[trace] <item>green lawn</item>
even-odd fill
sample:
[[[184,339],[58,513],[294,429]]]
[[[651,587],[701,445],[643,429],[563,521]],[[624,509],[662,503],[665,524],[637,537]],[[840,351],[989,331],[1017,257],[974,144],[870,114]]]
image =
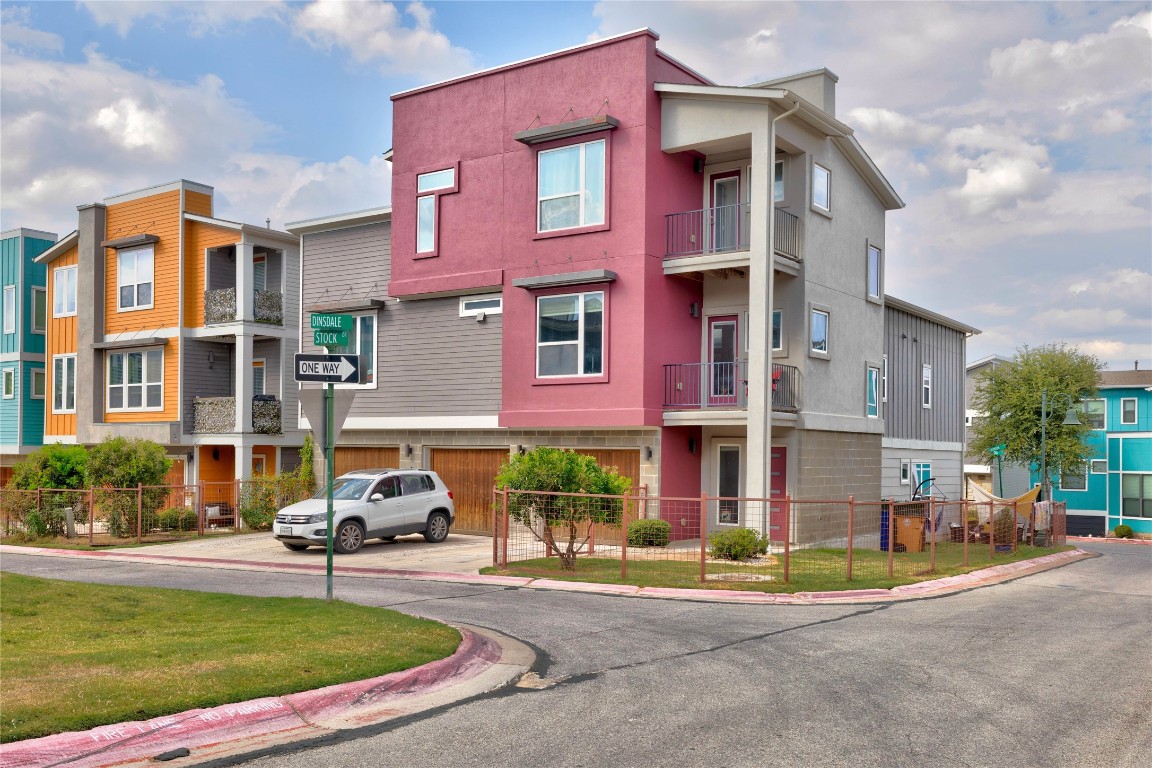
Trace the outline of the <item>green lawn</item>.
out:
[[[388,610],[305,598],[257,598],[166,589],[92,585],[0,573],[0,662],[3,684],[0,694],[0,742],[7,742],[277,695],[382,675],[450,656],[461,640],[456,629]]]
[[[995,565],[1030,559],[1072,548],[1020,546],[1015,552],[999,553],[990,558],[987,545],[969,547],[969,566],[963,566],[963,546],[944,545],[937,547],[935,571],[930,570],[930,552],[893,554],[893,577],[887,577],[888,553],[871,550],[856,550],[853,554],[853,580],[846,580],[847,555],[844,549],[810,549],[793,551],[790,555],[789,581],[784,581],[783,558],[778,554],[764,564],[707,561],[708,581],[700,582],[700,559],[661,559],[671,556],[671,552],[629,551],[627,578],[622,578],[620,559],[608,557],[580,557],[575,572],[563,572],[558,558],[541,558],[507,564],[507,569],[492,567],[482,569],[480,573],[652,587],[741,590],[780,593],[832,591],[894,587],[968,572]]]

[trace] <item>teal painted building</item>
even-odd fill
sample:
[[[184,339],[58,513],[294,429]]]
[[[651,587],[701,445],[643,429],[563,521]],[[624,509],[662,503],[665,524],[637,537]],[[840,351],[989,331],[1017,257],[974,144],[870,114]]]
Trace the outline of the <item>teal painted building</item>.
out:
[[[12,467],[21,457],[39,448],[43,440],[45,395],[47,388],[45,357],[49,297],[46,293],[46,267],[32,260],[56,242],[56,234],[30,229],[20,228],[0,233],[0,346],[0,484],[6,482]]]
[[[1101,374],[1098,399],[1085,402],[1083,415],[1092,428],[1087,439],[1093,458],[1081,473],[1062,475],[1053,485],[1053,499],[1067,503],[1069,533],[1084,532],[1102,535],[1121,524],[1130,525],[1136,533],[1152,535],[1152,371],[1108,371]]]

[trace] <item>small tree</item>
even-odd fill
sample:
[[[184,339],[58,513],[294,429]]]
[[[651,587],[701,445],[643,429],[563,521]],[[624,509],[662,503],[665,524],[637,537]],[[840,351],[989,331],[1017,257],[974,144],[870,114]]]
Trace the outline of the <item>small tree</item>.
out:
[[[972,427],[973,438],[969,446],[970,453],[979,454],[991,464],[993,446],[1005,444],[1003,460],[1025,466],[1046,464],[1050,472],[1080,472],[1091,456],[1091,450],[1082,439],[1089,428],[1082,417],[1080,425],[1063,425],[1064,408],[1056,406],[1069,400],[1073,403],[1095,396],[1101,364],[1099,360],[1062,344],[1050,344],[1033,349],[1026,346],[1020,349],[1010,365],[996,366],[985,372],[973,397],[973,408],[982,414]],[[1047,392],[1048,414],[1042,414],[1042,394]],[[1046,424],[1045,452],[1041,450],[1042,422]]]
[[[8,488],[25,490],[50,489],[57,492],[41,494],[39,508],[36,495],[22,494],[6,496],[5,501],[8,514],[24,521],[26,533],[35,536],[62,536],[65,532],[67,508],[72,508],[75,521],[83,522],[87,521],[86,496],[82,489],[86,486],[86,464],[89,452],[82,446],[55,443],[44,445],[15,466]]]
[[[578,542],[585,524],[619,525],[623,509],[623,499],[585,496],[547,496],[511,493],[508,497],[508,507],[510,516],[528,527],[539,540],[558,553],[564,570],[574,571],[577,551],[587,542],[591,528],[584,532],[582,540]],[[532,451],[514,456],[502,466],[496,480],[498,487],[512,490],[575,494],[590,494],[620,497],[630,490],[631,480],[619,474],[615,468],[605,469],[600,467],[594,458],[563,449],[539,447]],[[567,540],[563,548],[557,543],[554,529],[559,529]]]
[[[136,534],[136,496],[111,489],[135,489],[137,485],[162,486],[171,465],[163,447],[151,441],[111,436],[92,448],[88,453],[87,476],[90,485],[97,489],[97,496],[101,509],[106,512],[110,535],[119,536]],[[157,487],[144,490],[142,496],[143,512],[149,516],[163,506],[168,496],[167,488]]]

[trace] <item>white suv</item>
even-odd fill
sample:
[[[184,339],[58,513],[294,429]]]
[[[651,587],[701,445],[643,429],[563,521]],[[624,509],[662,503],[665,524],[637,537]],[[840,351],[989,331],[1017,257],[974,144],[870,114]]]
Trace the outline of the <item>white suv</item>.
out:
[[[400,534],[422,533],[428,542],[439,543],[445,540],[454,521],[455,513],[452,494],[435,472],[426,470],[372,469],[348,473],[333,480],[333,521],[334,551],[347,554],[357,552],[368,537],[390,541]],[[274,537],[290,550],[301,551],[312,545],[327,546],[326,513],[326,489],[313,497],[286,507],[277,513],[273,527]]]

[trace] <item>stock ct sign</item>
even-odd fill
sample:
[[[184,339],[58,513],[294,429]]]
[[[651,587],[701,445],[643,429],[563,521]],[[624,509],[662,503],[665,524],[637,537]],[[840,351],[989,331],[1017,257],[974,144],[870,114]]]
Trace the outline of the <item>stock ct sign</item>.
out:
[[[340,355],[296,354],[294,358],[295,362],[295,382],[306,382],[358,384],[360,380],[359,355]]]

